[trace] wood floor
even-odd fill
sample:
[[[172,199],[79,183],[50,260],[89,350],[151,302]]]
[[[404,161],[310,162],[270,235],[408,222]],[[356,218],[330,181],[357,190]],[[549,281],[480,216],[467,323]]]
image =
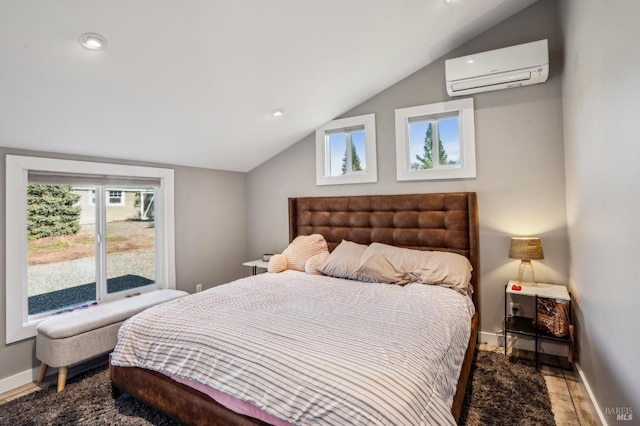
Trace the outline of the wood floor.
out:
[[[540,370],[545,379],[549,393],[556,424],[560,426],[568,425],[577,426],[598,426],[602,424],[584,386],[575,370],[569,371],[543,365]],[[0,405],[14,399],[42,389],[37,383],[30,383],[0,395]],[[70,368],[69,377],[92,368],[98,365],[106,363],[106,358],[102,359],[98,358],[83,364]],[[503,353],[504,348],[481,343],[478,350],[493,351]],[[56,374],[48,377],[42,385],[43,387],[56,382]]]

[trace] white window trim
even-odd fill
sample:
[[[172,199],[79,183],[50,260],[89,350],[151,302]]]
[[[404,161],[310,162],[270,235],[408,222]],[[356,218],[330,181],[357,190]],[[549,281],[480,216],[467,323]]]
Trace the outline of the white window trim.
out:
[[[375,133],[375,113],[358,116],[334,120],[316,130],[316,184],[319,186],[324,185],[345,184],[366,183],[377,182],[376,136]],[[328,176],[330,158],[328,154],[327,138],[329,133],[334,130],[345,129],[359,126],[364,127],[365,139],[366,171],[338,176]]]
[[[126,195],[126,191],[122,190],[107,189],[106,192],[106,205],[109,206],[124,206],[125,204]],[[120,198],[120,202],[116,203],[111,202],[111,192],[119,192],[121,193]]]
[[[156,209],[162,212],[161,219],[157,221],[155,226],[161,228],[162,241],[157,241],[156,252],[157,264],[163,266],[156,270],[156,282],[160,288],[176,289],[175,268],[174,201],[174,171],[169,169],[67,160],[23,156],[7,155],[6,160],[6,340],[7,344],[35,336],[37,324],[43,319],[29,319],[28,310],[27,222],[27,199],[26,190],[29,170],[43,171],[64,174],[73,173],[91,175],[120,176],[161,179],[160,189],[162,203],[156,203]]]
[[[396,148],[396,168],[398,181],[472,178],[476,178],[475,139],[473,97],[446,102],[403,108],[395,110]],[[441,167],[424,170],[411,170],[409,127],[409,120],[420,117],[441,115],[452,112],[457,113],[459,118],[460,134],[460,166],[454,167]]]

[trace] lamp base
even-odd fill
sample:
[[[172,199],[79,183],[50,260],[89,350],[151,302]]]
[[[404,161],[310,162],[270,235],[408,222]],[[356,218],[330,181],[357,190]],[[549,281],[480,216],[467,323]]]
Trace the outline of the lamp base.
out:
[[[530,285],[535,285],[535,278],[533,266],[530,260],[522,260],[519,266],[518,279],[519,282],[527,283]]]

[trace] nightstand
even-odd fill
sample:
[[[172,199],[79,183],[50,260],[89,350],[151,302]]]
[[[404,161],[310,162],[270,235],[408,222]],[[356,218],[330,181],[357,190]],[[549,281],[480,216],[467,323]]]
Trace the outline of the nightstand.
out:
[[[257,269],[259,268],[263,269],[267,269],[268,265],[268,262],[266,262],[260,259],[257,260],[245,262],[241,265],[246,266],[248,266],[252,268],[252,275],[256,275],[257,273]]]
[[[569,354],[568,358],[570,363],[572,359],[571,300],[571,296],[565,285],[559,285],[538,283],[537,284],[510,281],[505,287],[505,296],[504,311],[505,325],[503,331],[505,350],[505,355],[507,352],[507,335],[509,333],[531,337],[535,340],[535,361],[536,369],[538,366],[539,344],[542,341],[551,341],[568,345]],[[551,299],[555,302],[561,302],[566,301],[568,305],[568,332],[566,336],[558,336],[542,330],[534,324],[538,324],[538,299],[545,298]],[[521,316],[519,312],[512,316],[508,309],[513,294],[530,298],[531,302],[528,311],[532,312],[531,316]]]

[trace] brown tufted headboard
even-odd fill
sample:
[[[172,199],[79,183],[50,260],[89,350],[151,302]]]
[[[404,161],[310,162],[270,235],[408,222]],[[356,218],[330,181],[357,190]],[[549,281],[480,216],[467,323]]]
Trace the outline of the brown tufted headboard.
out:
[[[412,249],[450,251],[466,256],[471,262],[473,269],[471,283],[474,289],[473,300],[479,310],[479,257],[477,198],[474,192],[455,193],[321,197],[289,198],[289,226],[290,242],[298,235],[322,234],[328,242],[331,252],[343,239],[367,245],[376,242]]]

